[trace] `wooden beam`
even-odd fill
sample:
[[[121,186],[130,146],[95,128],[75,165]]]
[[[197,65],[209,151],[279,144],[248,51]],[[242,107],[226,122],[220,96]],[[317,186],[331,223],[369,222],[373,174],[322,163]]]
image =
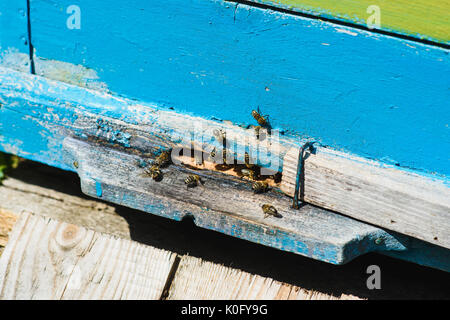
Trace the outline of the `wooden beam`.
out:
[[[0,187],[0,209],[4,213],[0,218],[1,222],[0,227],[3,231],[3,235],[10,231],[12,224],[22,211],[32,212],[38,215],[57,220],[73,224],[102,233],[113,235],[125,239],[131,239],[130,234],[130,228],[126,219],[116,213],[116,206],[84,196],[79,189],[79,183],[76,177],[72,180],[72,184],[68,186],[70,180],[70,175],[54,176],[49,176],[37,171],[35,166],[25,168],[22,166],[18,170],[27,177],[21,176],[25,180],[9,177],[5,179]],[[54,184],[50,187],[46,184],[33,182],[52,181]],[[16,217],[13,221],[8,214]],[[61,183],[55,181],[60,179]]]
[[[249,0],[249,2],[261,3],[297,12],[304,13],[334,20],[339,20],[344,22],[367,27],[367,21],[370,16],[374,14],[374,10],[368,10],[373,6],[378,6],[380,14],[380,26],[372,27],[385,31],[414,37],[420,39],[424,39],[446,44],[450,44],[450,26],[447,13],[450,11],[450,2],[437,0],[417,0],[415,1],[403,0],[392,1],[388,0],[360,0],[356,1],[352,0]]]
[[[72,224],[62,223],[27,213],[23,213],[17,221],[7,246],[0,259],[0,299],[159,299],[174,261],[176,255],[170,252],[149,247],[134,242],[100,234]]]
[[[178,300],[184,299],[205,300],[345,300],[350,299],[354,300],[359,298],[354,296],[343,294],[340,296],[335,296],[284,284],[274,280],[209,262],[194,257],[184,256],[180,263],[170,288],[170,293],[167,299]]]
[[[64,140],[63,147],[67,163],[77,162],[77,172],[80,177],[82,190],[88,195],[176,220],[191,217],[197,226],[217,231],[254,242],[336,264],[344,264],[362,253],[387,249],[383,246],[377,246],[373,241],[379,237],[387,238],[392,250],[405,250],[401,235],[389,234],[382,230],[310,205],[304,206],[299,210],[293,209],[291,200],[275,189],[263,194],[254,194],[248,181],[224,174],[218,171],[197,170],[182,166],[172,165],[163,169],[163,180],[157,181],[143,175],[144,169],[138,165],[143,159],[136,155],[68,137]],[[268,203],[275,207],[283,218],[265,217],[261,206]],[[191,174],[199,175],[204,183],[194,188],[187,188],[184,180]],[[359,241],[366,244],[358,245]]]
[[[181,257],[181,261],[175,264],[176,254],[134,242],[102,234],[71,224],[24,212],[15,223],[4,254],[0,258],[0,299],[70,299],[88,299],[92,300],[105,299],[158,299],[162,298],[175,299],[275,299],[279,300],[294,299],[320,300],[339,299],[360,299],[355,296],[343,294],[339,297],[301,288],[260,276],[251,274],[188,256]],[[0,209],[0,228],[11,225],[11,213]]]
[[[396,169],[391,166],[382,166],[376,162],[324,148],[317,148],[317,152],[313,154],[309,153],[304,161],[304,171],[301,176],[299,191],[301,198],[306,202],[314,204],[375,225],[399,232],[450,249],[450,189],[444,182],[418,175],[414,173]],[[283,175],[281,189],[290,196],[294,195],[297,173],[299,154],[299,148],[293,148],[284,156],[283,169]]]

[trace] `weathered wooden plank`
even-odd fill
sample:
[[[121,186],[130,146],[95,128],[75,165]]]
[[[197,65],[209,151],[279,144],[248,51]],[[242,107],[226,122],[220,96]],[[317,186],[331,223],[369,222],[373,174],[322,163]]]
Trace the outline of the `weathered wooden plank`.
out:
[[[30,72],[29,47],[28,27],[27,6],[27,0],[17,0],[13,1],[0,1],[0,65],[6,67],[26,72]]]
[[[105,203],[98,200],[85,197],[80,197],[81,191],[74,195],[67,192],[64,188],[64,183],[56,184],[57,189],[22,181],[18,179],[9,177],[0,186],[0,210],[3,210],[3,215],[0,219],[0,229],[3,228],[0,234],[4,236],[10,231],[12,224],[22,211],[32,212],[38,215],[76,225],[102,233],[113,235],[125,239],[131,239],[129,227],[127,220],[116,213],[114,205]],[[28,175],[33,176],[32,169],[21,168],[19,169]],[[42,179],[50,179],[40,174],[33,174]],[[76,181],[75,181],[71,190],[79,188]],[[12,215],[11,219],[8,213]],[[65,183],[68,183],[66,178]]]
[[[185,299],[204,300],[327,300],[358,299],[357,297],[343,294],[339,297],[334,296],[281,283],[272,279],[252,274],[239,270],[208,262],[198,258],[187,256],[183,256],[180,263],[171,285],[168,299],[179,300]]]
[[[197,171],[182,167],[171,166],[163,170],[164,178],[160,181],[155,181],[148,177],[142,176],[143,170],[138,164],[144,159],[134,155],[68,138],[64,141],[64,149],[67,154],[67,162],[76,162],[83,192],[92,196],[176,220],[180,220],[187,216],[192,217],[198,226],[232,235],[240,238],[336,264],[342,264],[365,252],[383,250],[385,246],[378,246],[374,240],[380,237],[390,239],[385,243],[390,243],[393,250],[405,250],[401,236],[388,234],[380,229],[310,206],[303,206],[300,211],[292,209],[290,199],[274,191],[263,194],[254,194],[249,183],[224,175],[219,172]],[[267,202],[276,207],[282,218],[265,218],[261,206]],[[204,184],[188,190],[184,181],[189,174],[199,174]],[[365,245],[356,244],[361,242]]]
[[[309,154],[304,161],[304,172],[299,186],[302,199],[307,202],[342,213],[360,220],[364,221],[445,247],[450,248],[450,190],[447,185],[415,174],[397,170],[393,168],[379,166],[375,163],[361,158],[350,158],[346,155],[329,150],[323,151],[318,150],[315,154]],[[287,195],[294,195],[297,174],[299,149],[295,148],[288,152],[284,158],[282,183],[281,188]]]
[[[153,105],[141,104],[125,99],[30,75],[0,70],[2,85],[0,89],[0,101],[4,106],[1,110],[3,127],[7,128],[0,137],[0,147],[4,150],[66,169],[78,172],[84,181],[84,191],[94,196],[98,193],[88,170],[92,170],[99,184],[107,182],[105,187],[112,187],[111,192],[103,195],[104,199],[154,213],[171,206],[164,198],[162,185],[172,190],[171,197],[177,200],[181,209],[164,211],[166,215],[179,220],[185,215],[183,202],[188,201],[198,206],[200,200],[193,195],[182,197],[176,186],[154,183],[139,177],[139,161],[146,161],[161,148],[173,147],[191,138],[200,146],[214,146],[213,130],[221,128],[242,148],[238,148],[237,153],[241,160],[246,146],[256,155],[259,148],[258,163],[264,166],[275,164],[275,171],[282,164],[285,153],[296,144],[287,137],[271,140],[271,144],[255,140],[254,132],[231,125],[180,114],[169,110],[162,110]],[[401,202],[403,210],[415,212],[414,216],[402,214],[402,222],[399,226],[390,221],[372,217],[364,211],[371,208],[370,202],[382,203],[384,198],[392,204],[392,197],[379,187],[374,194],[371,189],[364,197],[347,200],[344,205],[341,196],[330,196],[342,193],[348,197],[345,175],[339,176],[340,184],[328,179],[328,170],[317,170],[315,178],[322,184],[320,189],[308,195],[310,202],[336,209],[350,210],[342,213],[404,233],[448,248],[448,196],[448,184],[445,180],[420,176],[372,161],[367,163],[378,168],[382,187],[383,175],[405,176],[406,182],[402,192],[415,201]],[[236,205],[214,203],[214,199],[223,197],[223,190],[219,183],[215,191],[206,189],[203,202],[222,212],[230,212],[227,208],[233,208],[233,215],[248,214],[258,220],[262,218],[260,207],[256,203],[239,196]],[[106,166],[91,162],[100,158],[93,149],[64,145],[64,139],[71,136],[78,137],[82,140],[103,143],[106,147],[115,145],[116,150],[98,148],[105,158],[104,163],[111,163],[109,155],[117,157],[115,162],[123,179],[115,178],[117,172]],[[323,154],[332,169],[335,161],[351,172],[352,168],[358,173],[358,162],[365,161],[361,159],[355,161],[350,155],[336,152],[328,148],[318,148],[318,155]],[[427,194],[432,194],[436,189],[436,197],[444,197],[440,204],[434,201],[422,201],[423,193],[416,190],[427,185]],[[162,194],[163,198],[157,206],[151,204],[145,196],[146,192]],[[335,190],[327,198],[327,202],[315,200],[314,193],[323,194],[322,189]],[[215,226],[213,229],[235,235],[232,227]],[[73,161],[84,159],[90,166],[75,168]],[[257,199],[246,187],[246,191],[234,191],[252,199]],[[283,171],[285,181],[292,173],[286,165]],[[286,208],[290,205],[290,200],[283,199],[278,206]],[[396,207],[391,206],[384,209],[389,210],[389,217],[396,214]],[[227,186],[243,186],[242,182],[231,180]],[[179,177],[179,189],[186,189],[183,180]],[[129,171],[136,175],[136,180],[129,180]],[[290,250],[306,253],[295,245]],[[152,190],[143,190],[143,186],[153,184]],[[262,239],[246,235],[258,242]],[[216,193],[207,199],[208,192]],[[203,211],[196,207],[201,217]],[[73,150],[65,155],[64,150]],[[361,211],[356,213],[358,205]],[[27,132],[40,133],[31,135]],[[272,202],[273,198],[266,200]]]
[[[17,219],[17,217],[15,214],[1,208],[0,209],[0,257],[7,243],[9,238],[9,234],[12,230],[13,226]]]
[[[14,228],[7,246],[0,259],[0,299],[159,299],[175,258],[173,253],[145,246],[129,241],[99,234],[75,225],[55,221],[26,213],[22,213]]]
[[[413,37],[450,44],[450,26],[448,14],[450,10],[450,2],[446,0],[418,0],[414,1],[404,0],[391,1],[387,0],[360,0],[356,1],[352,0],[248,0],[252,2],[266,4],[295,11],[346,22],[367,27],[369,17],[374,15],[375,10],[379,10],[380,16],[380,26],[373,26],[374,21],[369,21],[370,27]],[[373,6],[379,7],[373,9]]]
[[[91,254],[99,242],[107,241],[110,247],[115,248],[113,243],[117,238],[91,239],[92,233],[78,226],[26,213],[19,214],[19,218],[4,210],[0,210],[0,228],[9,227],[17,223],[9,241],[7,252],[8,257],[0,259],[0,290],[2,299],[156,299],[161,298],[160,281],[167,273],[168,260],[173,263],[173,254],[140,244],[134,258],[126,257],[122,259],[138,266],[134,271],[131,265],[124,265],[124,270],[120,270],[120,265],[116,264],[108,269],[103,261],[108,259],[104,255],[112,254],[111,249],[103,253],[98,252],[97,261]],[[315,290],[308,290],[267,278],[187,256],[183,256],[176,270],[176,279],[166,279],[166,298],[173,299],[275,299],[279,300],[294,299],[325,300],[338,298]],[[33,241],[38,235],[43,236],[43,241],[49,241],[48,248],[55,248],[54,240],[73,245],[73,239],[78,237],[71,232],[81,233],[89,239],[85,240],[95,244],[82,250],[78,244],[78,249],[68,248],[78,252],[70,259],[70,254],[56,250],[52,254],[52,264],[49,270],[46,258],[39,257],[43,251],[34,252],[39,245],[27,245],[21,246],[20,242]],[[53,269],[59,273],[54,281],[55,288],[49,288],[49,281],[43,281]],[[131,277],[124,277],[122,286],[118,286],[112,273],[127,272]],[[360,299],[355,296],[342,294],[338,299]],[[122,290],[121,294],[108,297],[108,293]],[[21,271],[11,269],[20,263]],[[34,272],[38,272],[33,278],[28,276]],[[50,296],[52,291],[62,293]],[[11,252],[11,247],[20,252]],[[90,263],[85,262],[86,259],[93,259]],[[132,250],[134,246],[128,246],[128,250]],[[51,227],[56,224],[56,231]],[[122,240],[131,244],[135,242]],[[158,290],[154,290],[157,282]],[[118,248],[119,253],[124,253]],[[32,259],[33,263],[27,264]],[[5,269],[5,263],[9,268]],[[71,240],[66,238],[72,236]]]
[[[245,288],[245,292],[231,292],[226,294],[237,294],[230,299],[275,299],[279,300],[292,299],[331,299],[335,297],[313,290],[308,290],[262,277],[257,275],[253,275],[230,268],[226,268],[220,265],[187,256],[183,256],[181,260],[182,269],[177,272],[177,282],[171,286],[173,280],[169,280],[169,289],[174,291],[168,291],[170,299],[215,299],[220,298],[223,293],[224,287],[228,288],[239,284]],[[100,299],[95,295],[79,294],[67,293],[79,287],[85,287],[84,281],[77,281],[83,278],[84,269],[78,268],[81,263],[72,268],[75,272],[82,271],[75,275],[73,271],[71,277],[68,281],[63,299]],[[5,242],[0,245],[6,244],[10,232],[18,217],[0,208],[0,239]],[[48,223],[53,221],[32,215],[30,220],[26,213],[19,219],[17,228],[22,231],[22,239],[27,236],[23,233],[30,233],[34,232],[23,224],[23,219],[28,220],[25,224],[33,224],[32,220],[36,218]],[[104,270],[98,268],[90,274],[91,281],[88,287],[88,291],[101,291],[102,281],[93,281],[100,278]],[[157,274],[160,263],[148,263],[145,267]],[[143,299],[147,297],[143,294],[135,296],[122,295],[120,299]],[[206,281],[205,277],[219,279],[215,283],[208,282],[207,288],[200,285]],[[13,287],[19,286],[24,277],[22,275],[17,284],[11,281],[3,283]],[[36,246],[25,247],[26,252],[22,255],[31,255]],[[67,259],[55,260],[63,266],[53,266],[57,269],[64,266]],[[340,299],[347,298],[357,299],[356,297],[342,294]],[[18,294],[13,299],[24,299],[29,297]],[[202,281],[195,288],[191,288],[194,284],[193,282],[200,279]],[[39,267],[33,264],[33,270],[25,270],[25,273],[30,273]],[[180,286],[181,281],[186,288],[181,293]],[[193,270],[192,277],[187,277],[188,270]],[[66,227],[79,228],[73,225],[65,223]],[[39,280],[34,282],[34,286],[42,285]],[[148,283],[143,282],[140,285],[142,290]],[[14,241],[20,241],[12,238],[10,246],[14,246]],[[34,296],[35,300],[48,297]],[[107,285],[114,287],[114,280]],[[4,262],[0,262],[0,271],[1,269]],[[145,255],[146,251],[142,250],[141,254]],[[150,298],[154,298],[158,295],[151,295]],[[154,251],[158,249],[146,247]],[[4,280],[0,274],[0,281]],[[132,282],[137,279],[128,279]],[[111,288],[102,288],[107,291]],[[40,231],[39,226],[35,232]],[[252,282],[247,284],[247,279]],[[7,291],[8,287],[2,290]],[[210,295],[211,290],[214,294]],[[21,258],[16,256],[15,259]]]
[[[156,2],[128,1],[80,1],[81,22],[80,29],[67,29],[67,21],[72,15],[65,12],[73,1],[52,1],[33,0],[32,5],[32,21],[37,73],[47,77],[115,93],[142,101],[155,102],[158,106],[173,107],[177,112],[230,121],[237,124],[256,124],[250,111],[259,106],[264,114],[269,114],[273,126],[293,136],[312,137],[331,147],[414,170],[448,176],[450,171],[447,151],[450,147],[448,136],[449,78],[441,75],[450,73],[448,50],[330,23],[244,5],[212,0],[173,0]]]

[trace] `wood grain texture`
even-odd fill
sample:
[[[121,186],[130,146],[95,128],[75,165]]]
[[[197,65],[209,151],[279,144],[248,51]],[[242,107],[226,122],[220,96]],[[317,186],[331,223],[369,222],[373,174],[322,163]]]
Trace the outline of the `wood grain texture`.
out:
[[[316,154],[309,154],[305,160],[303,178],[300,184],[300,193],[304,201],[345,214],[354,218],[436,244],[450,249],[450,188],[441,182],[426,178],[412,173],[402,172],[390,167],[384,167],[378,166],[374,163],[361,158],[351,158],[344,156],[338,152],[318,148]],[[298,149],[293,149],[286,154],[284,160],[282,184],[281,189],[287,194],[293,196],[295,188],[298,160]]]
[[[450,73],[449,50],[336,24],[224,1],[208,0],[169,0],[161,2],[129,1],[78,1],[82,14],[81,30],[71,30],[66,27],[66,8],[74,3],[70,0],[33,0],[31,14],[37,73],[43,76],[87,87],[96,88],[140,101],[153,103],[160,108],[172,108],[178,112],[210,119],[228,120],[244,126],[255,123],[250,111],[259,106],[262,112],[269,115],[273,127],[293,137],[311,137],[333,148],[426,173],[450,176],[448,126],[449,78],[441,75]]]
[[[187,299],[202,300],[330,300],[357,299],[356,297],[343,294],[339,297],[334,296],[281,283],[272,279],[263,277],[220,265],[208,262],[194,257],[184,256],[181,260],[170,288],[168,299],[177,300]]]
[[[7,246],[0,259],[0,299],[159,299],[176,255],[166,251],[144,246],[133,242],[100,234],[75,225],[54,221],[27,213],[23,213],[17,222]]]
[[[450,44],[450,22],[448,14],[450,11],[450,2],[447,0],[418,0],[414,1],[404,0],[398,0],[394,1],[386,0],[360,0],[356,1],[352,0],[248,0],[252,2],[267,4],[296,11],[351,23],[358,25],[367,26],[366,21],[371,14],[367,12],[368,6],[375,5],[380,8],[381,16],[381,30],[415,37],[419,39],[424,39]]]
[[[17,219],[17,215],[11,212],[4,209],[0,208],[0,257],[7,243],[9,238],[9,234],[12,230],[13,226]]]
[[[57,185],[58,190],[49,187],[45,187],[18,179],[9,177],[0,186],[0,208],[5,214],[9,212],[14,215],[19,216],[22,211],[32,212],[38,215],[65,222],[78,225],[85,228],[95,230],[96,232],[105,233],[126,239],[130,239],[130,232],[128,224],[126,220],[115,212],[116,208],[112,205],[86,197],[81,197],[81,190],[79,195],[70,194],[64,190],[64,182]],[[25,172],[29,176],[40,176],[29,170],[21,167],[19,170]],[[8,224],[9,219],[7,215],[4,218],[5,233],[10,228],[11,224]],[[75,190],[78,186],[75,180],[73,187]],[[44,177],[53,180],[56,178],[50,177]]]
[[[283,300],[303,299],[311,300],[360,299],[355,296],[343,294],[339,297],[326,294],[313,290],[307,290],[268,278],[252,274],[188,256],[183,256],[180,263],[175,267],[175,279],[167,278],[174,262],[176,254],[122,239],[102,235],[75,225],[61,222],[22,211],[14,227],[4,255],[0,257],[0,299],[5,300],[17,299],[21,300],[30,299],[87,299],[91,300],[106,299],[158,299],[162,297],[162,291],[166,284],[168,299],[238,299],[247,300],[254,299]],[[0,221],[3,225],[4,217],[9,217],[10,213],[0,209]]]

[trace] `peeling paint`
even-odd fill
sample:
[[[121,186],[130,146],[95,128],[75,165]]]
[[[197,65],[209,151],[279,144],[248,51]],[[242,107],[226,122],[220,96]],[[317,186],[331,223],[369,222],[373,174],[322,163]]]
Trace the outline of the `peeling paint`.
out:
[[[87,88],[104,92],[108,92],[108,88],[106,84],[100,81],[97,72],[81,65],[77,65],[65,62],[41,58],[35,54],[34,60],[36,74],[52,79]]]
[[[12,69],[23,72],[29,72],[30,66],[29,55],[25,53],[21,53],[18,49],[11,47],[4,49],[0,46],[0,66]]]

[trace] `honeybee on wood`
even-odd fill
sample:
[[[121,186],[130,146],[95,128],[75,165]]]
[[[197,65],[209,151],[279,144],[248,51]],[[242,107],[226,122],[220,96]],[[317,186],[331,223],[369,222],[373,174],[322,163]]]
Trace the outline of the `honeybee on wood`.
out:
[[[269,204],[265,204],[261,206],[264,214],[264,218],[268,217],[270,215],[275,217],[280,218],[283,216],[277,212],[276,208]]]
[[[225,165],[230,164],[227,161],[227,150],[228,149],[224,148],[222,150],[222,156],[223,164]],[[234,164],[234,160],[233,158],[233,162]]]
[[[163,179],[163,174],[160,169],[159,166],[155,165],[153,165],[149,168],[147,168],[144,170],[146,175],[150,176],[154,180],[159,182],[160,181]]]
[[[153,164],[163,168],[167,166],[171,163],[171,149],[164,151],[159,155],[156,158]]]
[[[268,183],[266,182],[257,181],[252,184],[252,189],[254,192],[255,193],[263,193],[267,191],[269,187]]]
[[[208,160],[212,162],[216,162],[217,150],[215,146],[210,152],[208,156],[207,155]]]
[[[252,110],[251,114],[261,127],[265,127],[267,128],[269,127],[269,123],[266,115],[265,117],[260,114],[259,108],[258,106],[258,111],[254,110]]]
[[[241,169],[241,171],[242,175],[247,177],[251,180],[255,180],[257,176],[255,171],[251,169]]]
[[[247,168],[253,168],[254,166],[254,164],[251,164],[250,161],[250,157],[248,153],[246,151],[244,157],[245,164]]]
[[[212,151],[210,153],[209,157],[212,159],[214,159],[216,155],[216,151],[217,153],[215,146]]]
[[[187,188],[192,188],[198,186],[201,182],[202,184],[201,178],[197,175],[189,175],[184,181],[187,186]]]

